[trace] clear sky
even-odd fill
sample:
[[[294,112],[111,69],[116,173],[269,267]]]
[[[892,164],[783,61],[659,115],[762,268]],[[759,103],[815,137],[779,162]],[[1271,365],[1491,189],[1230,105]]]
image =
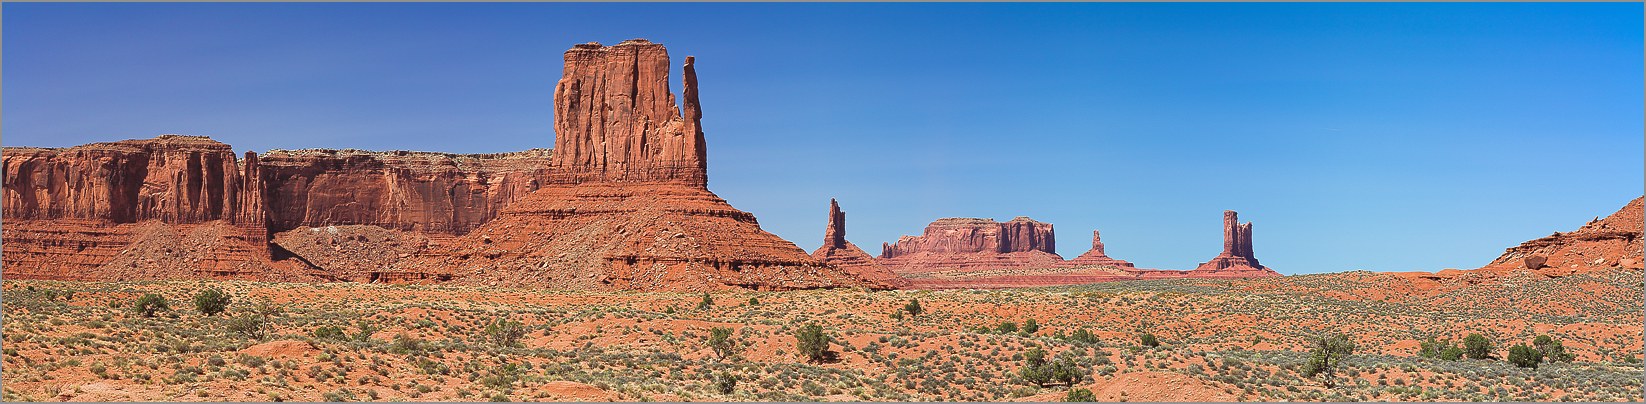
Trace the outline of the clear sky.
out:
[[[635,4],[212,4],[8,3],[2,5],[0,129],[4,145],[59,146],[177,133],[210,136],[244,151],[307,147],[492,152],[552,146],[552,94],[565,50],[577,43],[646,38],[670,47],[676,92],[683,57],[696,55],[710,159],[710,189],[759,218],[763,227],[811,251],[821,244],[829,197],[839,198],[848,215],[848,239],[870,251],[941,217],[1031,218],[1056,224],[1060,254],[1070,259],[1086,250],[1091,229],[1102,229],[1109,255],[1152,268],[1189,269],[1221,251],[1221,211],[1232,208],[1254,224],[1254,251],[1264,263],[1286,274],[1355,270],[1397,271],[1479,267],[1519,242],[1578,227],[1644,193],[1643,4]]]

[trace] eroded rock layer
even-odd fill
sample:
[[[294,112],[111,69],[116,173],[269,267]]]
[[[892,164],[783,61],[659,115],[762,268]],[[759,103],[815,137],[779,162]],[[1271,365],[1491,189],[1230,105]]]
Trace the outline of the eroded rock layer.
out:
[[[837,201],[831,199],[828,224],[826,228],[823,245],[811,253],[811,257],[861,278],[875,280],[896,287],[908,286],[908,282],[880,264],[871,256],[854,244],[846,240],[846,219],[845,212],[840,209]]]
[[[379,280],[372,276],[386,271],[401,260],[411,257],[427,248],[430,243],[429,237],[419,232],[398,231],[370,225],[340,225],[342,226],[302,227],[276,234],[273,238],[276,255],[289,254],[295,265],[305,268],[310,275],[331,281],[375,282]]]
[[[468,284],[582,290],[707,290],[734,287],[774,290],[850,286],[890,288],[828,266],[810,257],[792,243],[761,230],[752,214],[737,210],[707,190],[693,185],[662,183],[639,184],[596,181],[581,184],[549,186],[510,206],[495,220],[453,242],[448,250],[432,251],[397,265],[397,270],[379,278],[410,281],[425,280],[443,276]]]
[[[1556,232],[1552,235],[1525,242],[1518,246],[1506,249],[1505,253],[1482,268],[1486,270],[1503,270],[1526,269],[1547,276],[1563,276],[1616,267],[1642,270],[1643,237],[1643,198],[1635,198],[1619,210],[1604,218],[1598,218],[1571,232]]]
[[[928,225],[921,236],[903,236],[894,244],[883,244],[883,250],[877,261],[896,273],[917,273],[941,270],[1025,267],[1043,268],[1065,266],[1063,259],[1055,253],[1055,242],[1052,224],[1035,221],[1026,217],[1018,217],[1008,222],[997,222],[992,219],[960,218],[946,218],[935,221]]]
[[[461,235],[492,219],[509,203],[530,193],[549,181],[551,152],[544,149],[492,154],[457,154],[425,152],[306,149],[269,151],[258,160],[267,189],[267,202],[274,231],[337,225],[365,225],[430,234]]]

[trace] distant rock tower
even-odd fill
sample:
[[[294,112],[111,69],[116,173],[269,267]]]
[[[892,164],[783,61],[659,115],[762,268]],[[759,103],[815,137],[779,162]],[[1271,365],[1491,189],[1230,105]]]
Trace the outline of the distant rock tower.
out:
[[[1223,225],[1224,239],[1223,251],[1211,260],[1199,265],[1193,272],[1200,276],[1214,277],[1219,276],[1241,277],[1252,276],[1280,276],[1277,272],[1261,265],[1254,255],[1252,247],[1252,223],[1239,224],[1237,212],[1229,210],[1224,212],[1224,221]]]
[[[846,271],[851,274],[865,279],[869,279],[899,287],[907,286],[907,281],[896,275],[873,259],[870,255],[845,239],[845,213],[840,209],[837,201],[831,197],[828,225],[825,232],[823,245],[810,254],[813,258]]]
[[[1093,265],[1127,267],[1134,267],[1133,263],[1108,257],[1105,253],[1105,247],[1101,240],[1099,231],[1093,230],[1092,248],[1087,252],[1069,261],[1069,263],[1078,266]]]

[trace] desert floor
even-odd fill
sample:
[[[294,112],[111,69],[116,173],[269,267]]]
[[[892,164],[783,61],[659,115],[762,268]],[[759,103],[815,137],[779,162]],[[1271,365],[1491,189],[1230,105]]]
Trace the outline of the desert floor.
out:
[[[1554,279],[1525,274],[1467,276],[1437,280],[1401,274],[1357,272],[1248,280],[1179,280],[1116,282],[1082,286],[1010,290],[721,292],[703,309],[703,294],[545,291],[466,287],[347,284],[286,284],[229,281],[113,282],[4,281],[2,382],[5,400],[236,400],[361,401],[498,400],[731,400],[1061,400],[1070,386],[1029,384],[1021,375],[1023,353],[1035,346],[1077,364],[1083,379],[1075,384],[1104,401],[1295,400],[1597,400],[1642,400],[1643,282],[1641,271],[1608,270]],[[1434,335],[1458,341],[1468,333],[1483,333],[1497,344],[1496,355],[1539,334],[1550,334],[1578,355],[1576,361],[1523,370],[1500,359],[1449,361],[1416,357],[1419,341]],[[1308,356],[1306,340],[1322,332],[1344,332],[1359,345],[1330,389],[1299,373]],[[833,338],[834,359],[812,364],[797,353],[795,332],[813,322]],[[258,339],[232,330],[233,318],[248,318],[259,301],[277,306],[268,335]],[[234,297],[226,313],[206,317],[194,309],[191,297],[205,288],[219,288]],[[171,309],[147,318],[131,309],[145,292],[164,295]],[[713,327],[730,327],[735,346],[724,359],[705,344]],[[484,331],[499,320],[519,322],[525,331],[514,345]],[[1095,342],[1057,338],[1083,329],[1096,335]],[[896,312],[916,298],[925,311],[916,316]],[[1142,333],[1157,335],[1160,347],[1141,346]],[[1031,335],[1020,330],[1032,318],[1040,327]],[[1002,322],[1014,322],[1020,332],[1000,332]]]

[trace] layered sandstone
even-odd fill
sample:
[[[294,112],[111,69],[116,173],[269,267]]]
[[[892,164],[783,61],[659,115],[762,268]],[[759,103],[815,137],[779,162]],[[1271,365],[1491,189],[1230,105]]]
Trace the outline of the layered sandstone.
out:
[[[1090,265],[1123,267],[1130,268],[1135,266],[1131,263],[1123,260],[1114,259],[1106,255],[1104,245],[1101,240],[1099,231],[1094,229],[1091,249],[1079,256],[1069,261],[1069,264],[1077,266],[1086,266]]]
[[[1505,253],[1480,269],[1494,271],[1524,269],[1548,276],[1563,276],[1616,267],[1638,270],[1642,269],[1643,238],[1643,198],[1635,198],[1619,210],[1604,218],[1598,218],[1571,232],[1559,232],[1506,249]]]
[[[0,157],[3,161],[4,225],[0,227],[0,261],[5,277],[55,279],[169,279],[203,277],[261,279],[284,278],[273,270],[268,259],[266,213],[257,197],[259,182],[246,180],[248,173],[254,176],[258,165],[252,159],[242,166],[228,145],[197,136],[163,135],[156,138],[90,144],[66,148],[6,147]]]
[[[893,285],[823,264],[793,244],[761,229],[752,214],[735,209],[706,188],[706,156],[693,60],[688,57],[684,69],[683,116],[668,88],[668,54],[661,45],[634,39],[607,48],[596,44],[579,45],[565,53],[566,67],[556,92],[556,147],[552,182],[506,208],[498,217],[443,248],[431,249],[376,276],[382,280],[414,282],[443,278],[470,284],[584,290],[705,290],[737,287],[763,290],[858,286],[887,289]]]
[[[390,229],[438,235],[463,235],[492,219],[508,204],[542,187],[551,177],[551,152],[543,148],[519,152],[487,154],[461,154],[397,151],[380,152],[352,150],[307,149],[303,150],[272,150],[257,159],[268,192],[266,202],[271,213],[271,226],[276,232],[305,227],[320,227],[338,225],[370,225]]]
[[[409,258],[427,248],[430,243],[429,237],[419,232],[398,231],[370,225],[341,225],[343,226],[303,227],[275,234],[272,241],[278,255],[287,253],[296,266],[303,268],[305,273],[317,278],[333,281],[371,282],[380,281],[374,275],[382,273],[403,259]]]
[[[946,218],[935,221],[928,225],[921,236],[903,236],[894,244],[883,244],[883,250],[877,261],[898,274],[910,274],[955,269],[980,269],[1026,267],[1055,267],[1066,266],[1062,258],[1055,253],[1055,239],[1052,225],[1023,217],[1018,217],[1008,222],[997,222],[992,219],[962,218]]]
[[[839,207],[837,201],[831,198],[828,224],[825,230],[823,245],[811,253],[811,257],[831,266],[838,268],[861,278],[878,280],[896,287],[908,286],[906,281],[875,261],[873,257],[846,239],[846,214]]]
[[[1277,272],[1261,265],[1255,257],[1252,248],[1252,223],[1239,223],[1236,211],[1224,211],[1223,229],[1224,239],[1223,251],[1211,260],[1201,264],[1188,274],[1197,277],[1241,277],[1280,276]]]

